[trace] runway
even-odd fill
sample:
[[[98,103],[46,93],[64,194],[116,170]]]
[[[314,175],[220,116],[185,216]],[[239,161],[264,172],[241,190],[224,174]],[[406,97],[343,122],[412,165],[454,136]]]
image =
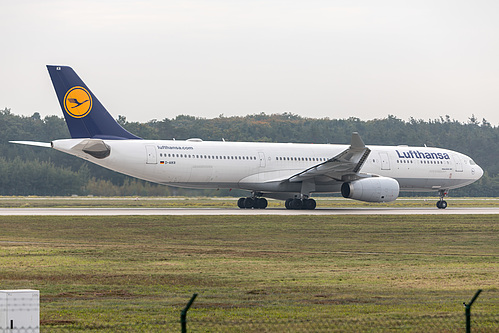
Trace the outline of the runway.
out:
[[[191,215],[189,216],[214,215],[281,215],[285,216],[298,215],[429,215],[451,215],[455,214],[462,215],[471,214],[475,215],[492,214],[499,214],[499,207],[483,208],[454,208],[450,207],[446,209],[428,208],[324,208],[320,208],[313,210],[289,210],[282,208],[270,208],[262,210],[252,209],[224,208],[0,208],[0,216],[134,216],[155,215],[172,216]]]

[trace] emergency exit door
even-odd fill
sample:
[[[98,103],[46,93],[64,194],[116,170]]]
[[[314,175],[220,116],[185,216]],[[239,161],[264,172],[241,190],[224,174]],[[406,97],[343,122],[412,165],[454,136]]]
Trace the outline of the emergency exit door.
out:
[[[260,152],[258,153],[260,162],[260,167],[264,167],[266,166],[265,155],[263,152]]]
[[[380,154],[379,152],[381,165],[381,170],[390,170],[390,162],[388,156],[389,155],[385,152],[381,152]]]

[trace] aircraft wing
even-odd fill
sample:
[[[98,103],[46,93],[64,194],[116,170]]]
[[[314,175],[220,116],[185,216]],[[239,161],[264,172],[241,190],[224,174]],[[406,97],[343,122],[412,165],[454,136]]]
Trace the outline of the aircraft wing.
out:
[[[42,147],[51,148],[51,143],[42,142],[28,141],[9,141],[9,143],[21,144],[26,145],[37,146]]]
[[[287,180],[290,182],[300,182],[309,180],[318,177],[341,181],[350,180],[360,178],[358,173],[370,153],[370,149],[366,147],[362,139],[358,133],[354,132],[352,135],[351,143],[350,147],[340,153],[327,161],[309,168],[292,176]]]

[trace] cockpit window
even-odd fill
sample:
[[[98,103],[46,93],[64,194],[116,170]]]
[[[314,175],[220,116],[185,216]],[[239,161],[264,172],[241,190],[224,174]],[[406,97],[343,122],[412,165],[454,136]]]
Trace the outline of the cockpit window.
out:
[[[476,163],[472,160],[470,159],[469,163],[470,161],[470,165],[476,165]]]

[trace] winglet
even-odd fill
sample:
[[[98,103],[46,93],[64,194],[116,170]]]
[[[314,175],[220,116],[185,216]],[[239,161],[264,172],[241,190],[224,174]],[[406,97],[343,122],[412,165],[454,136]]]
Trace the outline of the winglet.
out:
[[[350,148],[355,149],[364,149],[365,147],[365,145],[362,139],[358,133],[359,132],[353,132],[352,135]]]

